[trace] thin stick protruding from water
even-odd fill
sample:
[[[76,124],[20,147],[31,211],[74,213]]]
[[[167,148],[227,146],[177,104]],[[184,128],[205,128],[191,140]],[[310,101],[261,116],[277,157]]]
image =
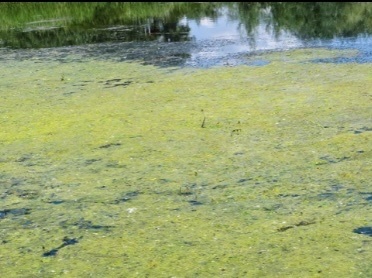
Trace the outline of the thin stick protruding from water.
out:
[[[205,128],[205,123],[206,119],[203,108],[201,111],[203,114],[203,120],[201,126],[201,128]]]

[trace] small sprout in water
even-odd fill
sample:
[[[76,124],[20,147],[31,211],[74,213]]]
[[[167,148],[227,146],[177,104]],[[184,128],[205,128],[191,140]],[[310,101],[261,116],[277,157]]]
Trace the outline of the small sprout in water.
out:
[[[61,80],[62,81],[66,80],[65,79],[64,73],[63,75],[62,73]]]
[[[205,124],[206,118],[204,112],[204,111],[202,108],[201,111],[203,114],[203,120],[201,126],[201,128],[205,128]]]

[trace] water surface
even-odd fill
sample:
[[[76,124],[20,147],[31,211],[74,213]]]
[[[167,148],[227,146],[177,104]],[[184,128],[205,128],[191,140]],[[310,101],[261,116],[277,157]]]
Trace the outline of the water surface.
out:
[[[244,56],[267,51],[274,51],[310,47],[324,47],[332,49],[357,49],[359,54],[350,60],[325,60],[321,62],[354,62],[363,63],[371,61],[371,24],[369,19],[372,15],[371,3],[210,3],[136,3],[129,4],[121,3],[69,4],[50,4],[5,4],[3,26],[0,36],[0,43],[3,47],[0,53],[2,59],[14,58],[29,59],[33,57],[64,60],[67,54],[78,54],[82,57],[101,59],[112,59],[117,61],[140,60],[146,64],[153,64],[161,66],[180,66],[203,67],[246,64]],[[11,10],[18,21],[6,20]],[[28,9],[28,13],[23,12]]]

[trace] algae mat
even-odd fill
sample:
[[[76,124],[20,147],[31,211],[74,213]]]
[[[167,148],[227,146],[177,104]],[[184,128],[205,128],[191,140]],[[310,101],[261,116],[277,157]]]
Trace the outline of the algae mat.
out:
[[[247,58],[267,61],[264,66],[256,67],[245,66],[204,69],[164,69],[132,63],[92,61],[61,63],[32,59],[28,61],[6,61],[0,65],[0,168],[0,268],[2,277],[337,277],[372,277],[371,230],[371,108],[372,64],[325,64],[309,62],[314,56],[334,57],[335,52],[320,49],[276,53]]]

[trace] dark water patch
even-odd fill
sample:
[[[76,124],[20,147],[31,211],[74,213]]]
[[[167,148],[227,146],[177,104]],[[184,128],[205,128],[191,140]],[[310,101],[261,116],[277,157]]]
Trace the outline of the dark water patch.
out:
[[[10,186],[18,186],[24,183],[25,179],[18,178],[12,177],[10,180]]]
[[[23,166],[27,167],[36,166],[43,166],[47,164],[46,162],[42,160],[42,159],[38,154],[32,153],[28,153],[22,155],[16,159],[14,161],[18,163]]]
[[[23,165],[24,166],[35,166],[37,164],[34,160],[34,154],[26,154],[24,155],[23,155],[16,159],[15,162],[17,162]]]
[[[33,154],[26,154],[21,156],[14,161],[18,162],[24,162],[31,159],[32,155]]]
[[[66,96],[67,96],[77,93],[73,91],[69,91],[71,92],[66,92],[62,94]]]
[[[353,232],[358,234],[370,236],[371,238],[372,234],[372,227],[366,226],[364,227],[360,227],[353,230]]]
[[[135,197],[136,197],[141,193],[138,191],[131,191],[133,192],[128,192],[123,195],[122,197],[118,198],[113,201],[113,204],[117,204],[130,201],[131,200]]]
[[[334,191],[338,191],[344,188],[344,186],[339,184],[335,184],[331,186],[331,190]]]
[[[366,197],[364,199],[369,202],[370,201],[372,201],[372,192],[359,192],[359,194],[364,195],[370,195]]]
[[[133,82],[131,81],[126,81],[126,82],[114,84],[113,86],[107,87],[107,88],[120,86],[125,87],[131,84]]]
[[[233,129],[230,134],[230,136],[236,135],[240,135],[242,131],[242,129]]]
[[[311,225],[316,223],[316,222],[312,220],[308,221],[306,220],[302,220],[304,221],[301,221],[295,224],[291,225],[284,226],[277,229],[278,232],[283,232],[296,227],[305,226]]]
[[[172,180],[165,178],[160,178],[158,181],[162,184],[166,184],[172,182]]]
[[[84,164],[86,165],[90,165],[96,162],[101,161],[101,159],[87,159],[89,160],[85,160]]]
[[[87,85],[88,84],[74,84],[71,86],[79,87],[83,87]]]
[[[278,194],[278,198],[279,197],[289,198],[287,197],[291,198],[296,198],[302,196],[298,194]]]
[[[14,209],[10,209],[0,210],[0,219],[3,219],[10,216],[18,216],[27,215],[31,213],[31,209],[27,208],[16,208]]]
[[[61,245],[57,247],[43,253],[42,255],[43,257],[47,257],[56,256],[58,252],[60,249],[70,245],[74,245],[77,244],[82,237],[82,236],[78,238],[70,238],[66,236],[66,237],[63,238],[62,243]],[[43,248],[44,249],[45,249],[44,245]]]
[[[317,195],[317,197],[319,200],[323,200],[327,199],[334,200],[336,199],[336,194],[331,192],[323,192],[325,193],[321,193]]]
[[[195,246],[195,243],[190,241],[183,241],[183,244],[187,246]]]
[[[199,201],[195,200],[190,200],[187,202],[193,206],[196,206],[204,204],[203,203]]]
[[[40,192],[36,190],[31,190],[16,188],[12,188],[7,190],[2,194],[1,198],[3,198],[7,197],[11,195],[16,196],[20,198],[27,199],[36,199],[40,196]]]
[[[366,127],[362,127],[362,128],[351,130],[349,131],[351,131],[355,134],[360,134],[368,131],[372,131],[372,128]]]
[[[272,205],[265,205],[261,208],[265,211],[267,211],[271,212],[276,211],[284,206],[281,204],[274,204]]]
[[[350,157],[344,156],[339,158],[333,157],[329,155],[325,155],[327,156],[323,156],[319,158],[327,163],[338,163],[343,161],[346,160],[350,159]]]
[[[172,182],[172,180],[166,178],[162,178],[158,180],[160,182],[158,183],[165,184]]]
[[[252,180],[254,178],[241,178],[243,179],[239,179],[238,182],[239,183],[245,183]]]
[[[50,249],[52,250],[43,253],[43,257],[48,257],[57,255],[57,253],[59,249]]]
[[[280,228],[276,229],[278,230],[276,231],[283,232],[290,229],[294,228],[296,226],[291,225],[289,226],[284,226]]]
[[[139,195],[141,193],[138,191],[133,191],[125,193],[125,196],[133,198],[131,197],[135,197]]]
[[[127,165],[118,163],[119,162],[114,161],[112,162],[110,162],[106,164],[106,167],[113,168],[127,168]]]
[[[119,82],[123,79],[117,78],[116,79],[112,79],[104,81],[100,81],[97,83],[101,83],[110,84],[112,82]]]
[[[26,199],[36,199],[40,196],[40,192],[39,192],[35,190],[17,190],[17,191],[16,195],[21,198]]]
[[[110,88],[120,86],[124,87],[128,86],[134,82],[129,80],[128,81],[120,82],[123,80],[120,78],[114,78],[116,79],[112,79],[104,81],[100,81],[97,83],[102,83],[104,84],[106,88]]]
[[[227,185],[229,184],[220,184],[216,185],[210,188],[213,189],[223,189],[229,186]]]
[[[108,231],[115,226],[107,225],[101,225],[93,224],[92,221],[88,220],[85,220],[83,217],[76,222],[71,225],[74,226],[75,226],[79,228],[79,229],[90,230],[101,230]]]
[[[57,205],[65,203],[65,201],[63,200],[56,200],[52,201],[47,202],[54,205]]]
[[[179,195],[190,195],[194,194],[195,188],[196,190],[197,184],[195,183],[191,183],[193,184],[189,184],[181,185],[179,191]]]
[[[120,146],[123,144],[119,143],[111,143],[107,144],[99,146],[100,149],[103,149],[112,147],[116,146]]]

